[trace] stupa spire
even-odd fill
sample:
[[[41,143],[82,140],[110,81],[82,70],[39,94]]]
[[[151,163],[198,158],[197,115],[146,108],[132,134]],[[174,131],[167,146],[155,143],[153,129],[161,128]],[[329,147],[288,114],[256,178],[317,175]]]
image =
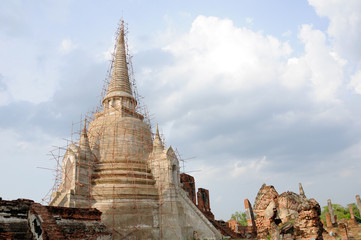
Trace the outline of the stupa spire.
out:
[[[81,150],[83,150],[90,151],[89,142],[87,134],[87,127],[86,129],[87,124],[87,120],[85,118],[84,123],[83,129],[79,140],[79,146]]]
[[[155,137],[153,143],[153,151],[163,151],[164,149],[164,147],[162,141],[160,137],[159,131],[158,124],[157,125]]]
[[[109,84],[106,96],[103,100],[103,103],[107,99],[115,97],[126,97],[134,99],[132,92],[131,85],[129,79],[128,68],[127,63],[126,50],[124,34],[124,21],[121,19],[121,23],[118,40],[115,52],[111,78],[110,84]]]

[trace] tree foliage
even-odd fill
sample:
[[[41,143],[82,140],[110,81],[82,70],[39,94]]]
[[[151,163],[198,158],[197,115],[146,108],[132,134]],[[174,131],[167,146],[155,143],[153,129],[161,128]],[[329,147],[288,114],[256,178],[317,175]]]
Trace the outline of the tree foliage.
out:
[[[246,213],[241,211],[238,212],[237,210],[233,215],[232,213],[231,219],[237,220],[241,226],[247,226],[247,222]]]
[[[337,215],[337,220],[344,219],[350,219],[351,217],[349,209],[349,207],[344,207],[339,204],[332,204],[333,212],[336,217]],[[351,203],[353,204],[348,204],[352,206],[352,209],[355,217],[358,222],[361,222],[360,214],[358,209],[355,203]],[[327,205],[323,207],[323,210],[321,214],[321,219],[323,219],[325,223],[326,221],[325,213],[328,212],[328,207]]]

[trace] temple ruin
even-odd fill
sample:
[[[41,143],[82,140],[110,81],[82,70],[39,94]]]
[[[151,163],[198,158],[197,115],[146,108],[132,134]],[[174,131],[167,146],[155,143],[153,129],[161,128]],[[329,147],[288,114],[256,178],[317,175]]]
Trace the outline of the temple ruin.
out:
[[[258,216],[255,220],[257,231],[257,239],[280,239],[282,236],[282,239],[323,239],[323,225],[320,219],[321,209],[316,200],[312,198],[310,199],[306,198],[302,187],[300,185],[300,195],[293,192],[285,192],[279,195],[273,186],[268,186],[264,184],[257,194],[254,206],[254,213]]]
[[[59,207],[43,206],[40,204],[30,200],[24,199],[20,199],[12,201],[8,201],[0,199],[0,239],[8,239],[31,240],[36,239],[43,240],[47,239],[51,240],[60,239],[83,239],[106,240],[112,240],[112,233],[108,231],[105,225],[101,221],[101,213],[99,210],[92,208],[75,208]]]

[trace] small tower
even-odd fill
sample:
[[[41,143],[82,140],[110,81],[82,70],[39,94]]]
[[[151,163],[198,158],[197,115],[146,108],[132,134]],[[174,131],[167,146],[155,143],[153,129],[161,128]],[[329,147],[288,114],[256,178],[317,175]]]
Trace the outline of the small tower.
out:
[[[153,152],[163,152],[164,148],[163,143],[160,137],[158,126],[158,123],[157,125],[155,137],[153,143]]]
[[[96,159],[90,148],[86,128],[86,120],[79,140],[79,145],[71,144],[64,155],[61,167],[63,172],[62,181],[58,191],[53,193],[53,198],[49,205],[52,206],[75,207],[91,207],[92,201],[90,196],[91,186],[91,178],[93,171],[93,165]]]
[[[93,171],[93,166],[96,158],[95,157],[91,150],[87,134],[87,122],[85,119],[83,128],[82,133],[79,140],[79,149],[77,165],[77,177],[76,194],[83,196],[86,199],[90,199],[91,179]]]

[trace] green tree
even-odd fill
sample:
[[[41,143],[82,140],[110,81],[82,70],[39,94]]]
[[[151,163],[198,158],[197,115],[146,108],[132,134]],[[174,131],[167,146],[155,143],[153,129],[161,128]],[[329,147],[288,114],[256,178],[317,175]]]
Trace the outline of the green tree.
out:
[[[233,215],[232,213],[231,219],[237,220],[241,226],[247,226],[247,220],[246,213],[241,211],[240,212],[236,211]]]

